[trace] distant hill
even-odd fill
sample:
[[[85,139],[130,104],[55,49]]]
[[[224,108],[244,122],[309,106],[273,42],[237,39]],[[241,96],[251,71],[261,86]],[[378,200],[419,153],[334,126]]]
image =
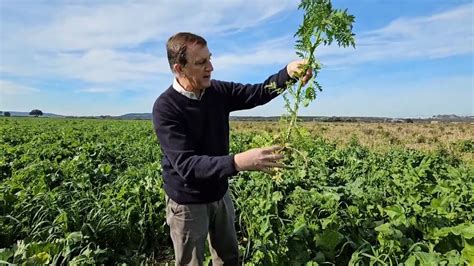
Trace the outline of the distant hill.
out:
[[[439,115],[433,116],[433,120],[446,121],[474,121],[474,116],[458,116],[454,114],[449,114],[447,115]]]
[[[379,117],[344,117],[334,116],[330,117],[324,116],[304,116],[300,117],[300,120],[305,121],[336,122],[390,122],[395,123],[428,122],[432,121],[451,122],[474,122],[474,116],[441,115],[437,115],[430,118],[401,118]],[[269,117],[259,116],[231,116],[230,119],[232,121],[279,121],[281,116],[273,116]],[[112,116],[109,118],[124,119],[136,119],[151,120],[152,118],[151,113],[131,113],[118,116]]]
[[[118,116],[115,118],[124,119],[142,119],[151,120],[152,118],[152,114],[150,113],[127,113],[129,114],[120,115],[122,116]]]
[[[474,116],[458,116],[454,114],[445,114],[443,115],[436,115],[430,118],[401,118],[379,117],[355,117],[333,116],[332,117],[326,116],[304,116],[300,117],[300,120],[305,121],[334,122],[383,122],[400,123],[423,122],[439,121],[440,122],[474,122]],[[129,113],[118,116],[103,115],[97,116],[67,116],[51,113],[46,113],[41,117],[60,118],[73,118],[112,119],[135,120],[152,120],[152,113]],[[230,121],[279,121],[280,116],[272,116],[268,117],[260,116],[231,116]],[[10,112],[11,116],[18,117],[29,117],[29,112],[6,111]]]

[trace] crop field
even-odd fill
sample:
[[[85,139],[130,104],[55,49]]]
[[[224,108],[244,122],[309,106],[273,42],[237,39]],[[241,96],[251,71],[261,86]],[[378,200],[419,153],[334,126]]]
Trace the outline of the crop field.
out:
[[[271,175],[259,172],[244,172],[232,178],[230,186],[236,209],[236,225],[242,262],[246,265],[459,265],[474,264],[474,133],[474,124],[423,124],[303,123],[304,129],[292,144],[300,159],[290,158],[293,167]],[[165,206],[161,175],[161,153],[150,121],[138,121],[25,118],[0,118],[0,264],[150,264],[173,263],[172,245],[165,220]],[[231,122],[231,153],[272,144],[279,125],[271,122]]]
[[[384,152],[395,148],[404,149],[413,149],[426,152],[443,149],[448,150],[464,161],[474,163],[473,143],[474,137],[474,124],[470,123],[438,123],[434,124],[428,123],[378,123],[316,122],[301,122],[302,126],[306,128],[312,136],[320,137],[341,146],[347,146],[355,138],[363,146],[368,148],[373,151]],[[278,122],[263,121],[259,122],[232,121],[231,126],[235,131],[242,132],[249,131],[276,134],[280,126]]]

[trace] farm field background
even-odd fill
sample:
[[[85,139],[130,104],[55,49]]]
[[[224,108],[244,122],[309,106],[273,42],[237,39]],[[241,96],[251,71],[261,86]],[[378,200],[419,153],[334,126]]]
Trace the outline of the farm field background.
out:
[[[297,167],[278,172],[279,178],[257,172],[241,173],[230,181],[237,214],[236,224],[243,263],[251,265],[354,264],[459,265],[474,263],[474,190],[474,124],[460,124],[302,123],[306,130],[294,145],[306,159],[294,161]],[[0,123],[0,263],[106,264],[123,263],[132,264],[169,262],[172,258],[172,247],[165,220],[160,161],[161,153],[150,121],[10,118],[1,118]],[[270,145],[278,129],[278,122],[231,122],[231,152],[236,153],[250,148]]]
[[[462,160],[473,163],[474,155],[472,151],[474,142],[474,123],[467,122],[463,123],[456,122],[444,123],[382,123],[376,122],[372,123],[348,122],[300,122],[300,125],[308,130],[311,136],[316,138],[319,137],[334,143],[341,147],[346,146],[355,139],[363,146],[371,150],[381,152],[396,149],[413,149],[425,152],[442,149],[446,149],[460,157]],[[264,132],[272,134],[276,134],[280,126],[279,122],[261,121],[257,122],[231,121],[231,127],[236,132]]]

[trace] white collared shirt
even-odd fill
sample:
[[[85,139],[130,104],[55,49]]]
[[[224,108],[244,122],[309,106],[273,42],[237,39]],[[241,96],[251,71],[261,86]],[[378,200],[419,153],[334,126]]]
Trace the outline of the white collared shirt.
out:
[[[202,90],[200,94],[199,95],[193,92],[187,91],[180,85],[176,78],[175,78],[173,82],[173,87],[176,91],[190,99],[197,100],[201,100],[203,93],[204,95],[205,90]]]

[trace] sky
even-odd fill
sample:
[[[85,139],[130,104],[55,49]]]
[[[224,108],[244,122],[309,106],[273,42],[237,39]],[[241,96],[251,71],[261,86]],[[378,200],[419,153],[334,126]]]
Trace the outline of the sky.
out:
[[[260,83],[296,59],[294,34],[303,20],[303,15],[296,0],[197,0],[122,1],[116,0],[0,0],[0,111],[29,111],[37,108],[44,112],[66,115],[120,115],[128,113],[150,113],[155,99],[172,84],[173,77],[167,61],[165,47],[167,39],[176,32],[185,31],[196,33],[206,38],[212,57],[214,79],[246,83]],[[332,0],[333,7],[346,10],[355,16],[353,31],[356,36],[356,48],[343,48],[336,45],[320,47],[315,52],[323,67],[316,78],[324,89],[313,103],[300,111],[300,115],[327,116],[428,117],[441,114],[474,116],[474,2],[470,0]],[[234,112],[230,115],[261,116],[279,116],[285,112],[282,96],[267,104],[250,110]]]

